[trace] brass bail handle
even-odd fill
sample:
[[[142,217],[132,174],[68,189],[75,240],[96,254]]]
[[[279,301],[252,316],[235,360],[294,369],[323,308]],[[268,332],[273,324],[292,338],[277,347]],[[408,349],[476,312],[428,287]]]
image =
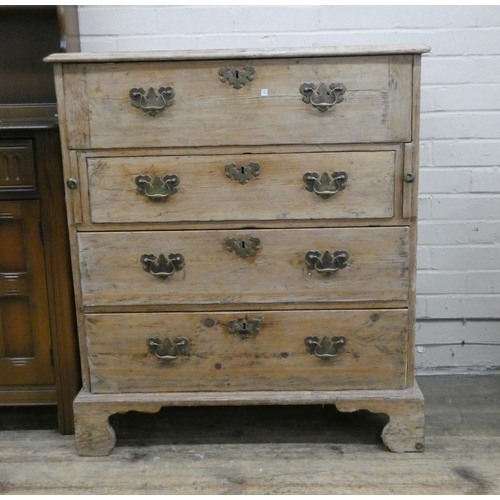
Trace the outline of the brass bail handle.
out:
[[[158,93],[151,86],[147,92],[142,88],[132,88],[129,92],[129,96],[131,100],[131,105],[142,110],[151,116],[155,116],[164,109],[173,105],[175,93],[173,87],[162,87],[164,86],[158,88]]]
[[[318,85],[311,83],[305,83],[300,86],[299,90],[303,97],[303,102],[310,104],[321,112],[324,112],[331,108],[335,105],[343,101],[346,90],[346,86],[341,83],[332,83],[328,85],[321,83]]]
[[[336,172],[333,172],[331,177],[326,171],[321,176],[316,172],[307,172],[303,177],[307,190],[314,193],[324,199],[327,199],[345,189],[348,176],[345,171],[340,171]]]
[[[162,253],[157,256],[154,254],[143,254],[140,258],[140,262],[142,263],[144,271],[145,271],[161,279],[165,279],[177,272],[183,269],[185,263],[184,258],[181,254],[169,254],[168,258]]]
[[[187,355],[187,349],[190,343],[189,339],[185,337],[176,337],[172,342],[168,337],[162,340],[158,337],[152,337],[148,339],[147,344],[150,353],[156,355],[157,358],[165,360],[169,360],[176,359],[180,354]]]
[[[152,179],[149,175],[138,175],[135,179],[135,183],[137,187],[137,192],[145,196],[154,201],[161,201],[166,199],[178,192],[177,187],[181,181],[177,175],[165,175],[162,179],[159,175],[155,175]]]
[[[349,258],[348,252],[344,250],[336,251],[332,254],[331,252],[327,251],[323,253],[313,250],[315,251],[310,251],[305,254],[305,261],[309,269],[313,269],[322,274],[328,276],[347,266],[347,262]]]
[[[322,359],[329,359],[337,356],[344,351],[344,347],[346,343],[346,338],[342,336],[335,336],[331,338],[325,336],[321,339],[316,336],[309,336],[304,339],[306,350],[309,354],[312,354]]]

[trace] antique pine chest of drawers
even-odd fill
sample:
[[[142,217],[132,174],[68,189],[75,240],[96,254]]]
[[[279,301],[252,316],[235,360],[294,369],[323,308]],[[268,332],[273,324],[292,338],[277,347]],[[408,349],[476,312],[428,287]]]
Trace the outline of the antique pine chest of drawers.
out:
[[[55,55],[46,59],[54,64],[67,188],[67,201],[84,387],[74,402],[77,449],[81,455],[105,455],[114,447],[115,437],[107,417],[132,410],[153,412],[170,405],[332,404],[342,411],[365,409],[390,416],[381,438],[392,451],[422,451],[424,444],[424,402],[413,373],[420,66],[424,46],[283,49],[279,50]]]

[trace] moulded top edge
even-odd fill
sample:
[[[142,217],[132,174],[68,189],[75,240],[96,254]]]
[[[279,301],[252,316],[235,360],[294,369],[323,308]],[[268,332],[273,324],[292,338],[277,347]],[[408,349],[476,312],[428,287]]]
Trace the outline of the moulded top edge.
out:
[[[431,47],[420,45],[340,46],[295,48],[249,49],[237,49],[174,51],[146,51],[102,53],[58,53],[50,55],[43,60],[49,63],[77,63],[120,62],[150,61],[187,60],[222,59],[232,59],[247,58],[251,59],[262,58],[311,57],[381,55],[408,54],[420,54],[429,52]]]

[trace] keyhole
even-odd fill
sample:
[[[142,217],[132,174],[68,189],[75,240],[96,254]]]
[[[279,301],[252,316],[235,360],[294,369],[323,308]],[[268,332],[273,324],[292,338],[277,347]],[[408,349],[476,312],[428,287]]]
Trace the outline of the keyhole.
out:
[[[241,174],[244,174],[245,172],[245,167],[243,166],[241,166],[240,169],[241,170]]]
[[[235,71],[235,75],[236,79],[239,79],[240,76],[239,71],[237,68]]]
[[[244,249],[246,248],[246,242],[243,240],[241,243],[241,248]]]
[[[243,330],[246,330],[247,324],[246,326],[246,322],[243,322],[242,325]]]

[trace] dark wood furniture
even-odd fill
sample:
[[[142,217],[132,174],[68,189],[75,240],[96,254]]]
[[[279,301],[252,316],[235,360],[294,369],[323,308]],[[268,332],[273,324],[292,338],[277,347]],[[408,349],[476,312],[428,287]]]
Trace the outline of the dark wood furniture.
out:
[[[64,434],[74,432],[72,404],[81,384],[78,368],[78,354],[64,195],[64,189],[55,93],[51,66],[43,64],[43,57],[53,52],[79,50],[77,6],[0,7],[0,41],[2,48],[0,55],[0,170],[0,405],[58,404],[59,430]]]

